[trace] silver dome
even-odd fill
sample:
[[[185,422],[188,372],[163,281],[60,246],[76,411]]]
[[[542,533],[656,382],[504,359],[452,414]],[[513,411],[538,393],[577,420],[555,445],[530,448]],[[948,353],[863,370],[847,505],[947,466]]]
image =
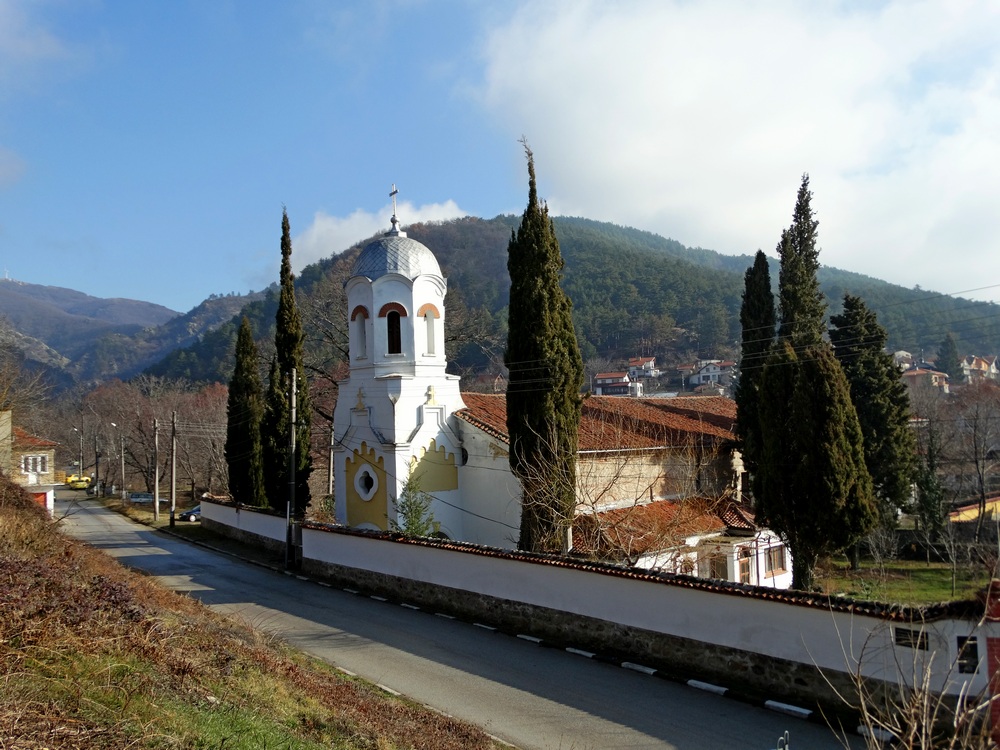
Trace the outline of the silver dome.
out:
[[[412,280],[421,275],[429,274],[441,276],[441,269],[431,250],[421,243],[407,237],[401,232],[397,234],[391,232],[386,235],[368,244],[362,251],[354,265],[351,276],[363,276],[373,280],[388,274],[399,274]]]

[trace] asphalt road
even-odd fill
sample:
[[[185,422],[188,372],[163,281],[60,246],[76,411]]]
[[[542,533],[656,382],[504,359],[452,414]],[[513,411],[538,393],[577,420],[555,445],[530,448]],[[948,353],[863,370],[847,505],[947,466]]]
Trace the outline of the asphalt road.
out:
[[[792,748],[816,750],[845,747],[829,730],[817,725],[684,686],[418,610],[414,610],[277,573],[148,529],[90,500],[57,499],[56,512],[68,532],[175,589],[192,595],[212,608],[243,619],[328,662],[441,711],[469,721],[524,750],[586,750],[612,748],[703,750],[739,748],[774,749],[781,734],[789,730]]]

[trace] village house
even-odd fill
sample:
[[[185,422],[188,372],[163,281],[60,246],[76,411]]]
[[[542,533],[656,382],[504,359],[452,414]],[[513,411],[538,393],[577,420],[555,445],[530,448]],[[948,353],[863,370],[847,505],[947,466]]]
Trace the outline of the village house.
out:
[[[968,355],[961,360],[960,364],[962,372],[964,384],[968,384],[977,383],[985,380],[996,381],[1000,378],[1000,369],[997,365],[997,357],[993,356],[987,357],[982,357],[975,355]]]
[[[698,366],[688,377],[689,384],[693,387],[709,384],[727,386],[731,383],[736,366],[735,361],[713,360],[699,360]]]
[[[901,376],[909,391],[911,398],[920,394],[941,393],[945,394],[949,393],[949,377],[946,373],[923,367],[915,367],[903,372]]]
[[[0,415],[0,462],[5,473],[16,483],[25,487],[31,496],[51,513],[54,506],[54,490],[56,482],[55,453],[58,443],[31,434],[19,427],[13,425],[11,411],[2,411]]]
[[[447,374],[443,342],[446,282],[431,250],[401,232],[394,214],[390,231],[363,248],[345,285],[348,307],[350,368],[335,409],[332,439],[336,518],[356,529],[391,530],[398,522],[396,502],[411,475],[431,498],[431,514],[441,537],[510,549],[516,547],[520,526],[521,486],[510,470],[504,394],[460,393],[457,376]],[[764,570],[768,549],[780,543],[754,525],[751,512],[741,504],[742,462],[734,447],[735,404],[726,398],[639,399],[594,395],[583,400],[577,468],[577,515],[583,537],[576,553],[666,570],[720,576],[732,581],[764,582],[765,574],[745,574],[744,567],[756,571],[755,554],[764,554],[759,567]],[[627,372],[598,374],[594,393],[628,393],[632,383]],[[623,547],[621,540],[647,533],[641,555],[633,540]],[[786,550],[770,557],[790,571]],[[781,585],[781,575],[773,565],[772,584]],[[648,533],[642,531],[640,522],[653,524]]]
[[[593,395],[604,396],[624,396],[641,397],[643,393],[643,386],[641,382],[632,382],[628,372],[607,372],[594,375]]]
[[[637,357],[628,359],[628,374],[632,380],[637,380],[645,378],[659,378],[662,372],[656,368],[655,357]]]

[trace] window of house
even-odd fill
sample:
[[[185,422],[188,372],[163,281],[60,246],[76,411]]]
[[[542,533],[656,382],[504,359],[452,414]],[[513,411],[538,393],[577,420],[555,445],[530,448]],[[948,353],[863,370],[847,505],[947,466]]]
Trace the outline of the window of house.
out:
[[[896,645],[909,648],[924,650],[928,650],[928,641],[927,634],[923,629],[917,630],[908,628],[896,627],[894,630],[894,640]]]
[[[774,547],[768,548],[765,553],[765,573],[766,577],[771,577],[786,571],[785,564],[785,547],[780,545]]]
[[[958,656],[957,661],[959,673],[968,674],[973,674],[978,671],[979,659],[978,645],[976,636],[957,636]]]
[[[47,473],[47,455],[26,455],[22,457],[22,471],[25,473]]]
[[[725,557],[721,556],[715,556],[710,558],[709,571],[709,577],[713,579],[728,580],[728,576],[727,561]]]
[[[751,581],[751,567],[749,558],[744,557],[739,560],[739,582],[749,584]]]
[[[389,354],[398,354],[402,353],[401,340],[401,319],[400,315],[397,311],[393,310],[386,315],[387,329],[387,342]]]

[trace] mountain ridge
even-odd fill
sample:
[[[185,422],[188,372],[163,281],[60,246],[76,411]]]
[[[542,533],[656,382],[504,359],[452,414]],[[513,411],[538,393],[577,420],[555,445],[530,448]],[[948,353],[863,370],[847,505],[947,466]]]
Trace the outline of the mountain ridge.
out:
[[[573,303],[574,318],[585,359],[617,362],[631,356],[655,354],[666,364],[695,356],[733,355],[738,350],[743,274],[753,261],[752,255],[732,256],[703,248],[691,248],[652,232],[579,217],[553,217],[565,263],[563,284]],[[212,296],[184,314],[137,300],[95,298],[74,290],[0,280],[0,313],[37,353],[28,359],[62,371],[72,382],[93,383],[112,377],[126,379],[140,372],[199,381],[227,381],[231,371],[232,349],[240,317],[247,314],[266,355],[268,338],[273,337],[274,288],[248,295]],[[433,250],[449,283],[448,322],[475,320],[476,328],[448,357],[464,373],[496,372],[505,329],[509,289],[505,248],[521,217],[504,214],[490,219],[475,217],[408,225],[404,231]],[[949,331],[958,337],[960,349],[985,354],[1000,351],[1000,306],[905,287],[857,273],[822,265],[818,276],[832,315],[838,312],[845,292],[863,297],[889,332],[890,348],[930,354]],[[317,318],[308,334],[314,346],[327,346],[317,367],[329,367],[337,358],[337,343],[318,344],[337,324],[343,280],[349,272],[352,259],[371,237],[304,268],[296,280],[296,297]],[[490,340],[490,352],[471,339],[480,335]],[[777,281],[777,260],[770,258],[773,282]]]

